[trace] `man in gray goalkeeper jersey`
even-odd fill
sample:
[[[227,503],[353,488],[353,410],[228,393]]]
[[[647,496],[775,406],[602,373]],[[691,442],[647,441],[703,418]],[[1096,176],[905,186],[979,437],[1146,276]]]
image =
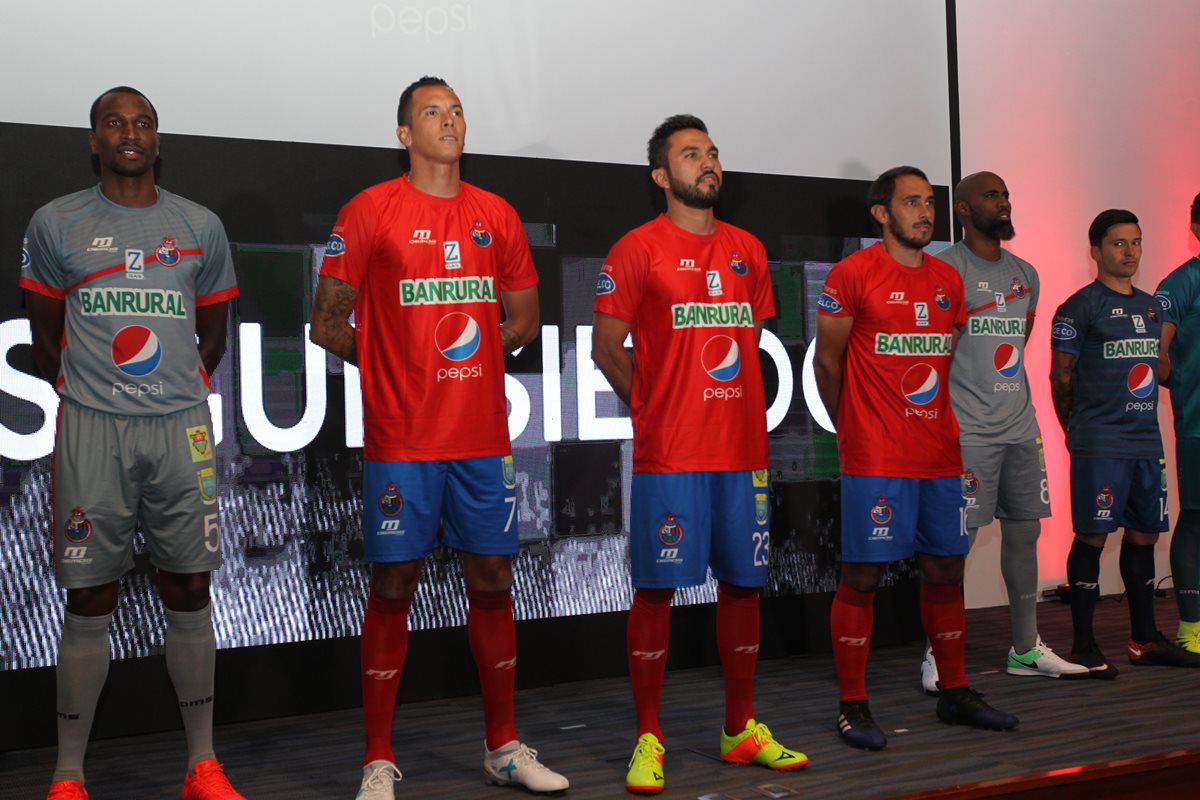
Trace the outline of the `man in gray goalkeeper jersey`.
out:
[[[209,379],[225,350],[228,300],[238,295],[229,248],[221,222],[207,209],[156,187],[154,169],[159,149],[157,111],[137,89],[117,87],[102,94],[91,107],[89,140],[100,177],[99,185],[55,200],[36,211],[27,230],[20,277],[32,330],[35,364],[62,396],[54,457],[52,525],[57,580],[68,592],[57,666],[58,758],[49,799],[85,798],[83,760],[96,702],[106,679],[110,655],[108,630],[117,599],[119,578],[133,565],[132,538],[137,522],[143,527],[165,609],[166,666],[178,697],[190,755],[182,793],[185,800],[242,799],[227,781],[212,751],[212,716],[215,639],[209,601],[210,572],[221,563],[214,432],[208,409]]]
[[[1088,668],[1068,662],[1055,654],[1038,636],[1036,612],[1038,582],[1037,545],[1042,519],[1050,514],[1045,465],[1041,439],[1025,371],[1024,348],[1031,332],[1041,289],[1035,267],[1000,246],[1014,236],[1009,192],[1002,178],[988,171],[966,176],[955,189],[954,209],[964,228],[964,239],[937,256],[952,265],[963,278],[968,318],[955,351],[950,374],[951,400],[959,425],[964,468],[963,487],[969,538],[973,542],[978,529],[999,518],[1001,531],[1001,571],[1009,595],[1012,641],[1007,660],[1007,672],[1014,675],[1072,678],[1087,678]],[[921,672],[926,690],[936,691],[936,666],[928,652]]]

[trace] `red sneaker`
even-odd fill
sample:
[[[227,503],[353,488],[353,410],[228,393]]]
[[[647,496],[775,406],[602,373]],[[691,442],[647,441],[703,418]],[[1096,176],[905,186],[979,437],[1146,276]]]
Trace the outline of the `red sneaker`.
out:
[[[225,775],[221,766],[214,758],[196,763],[185,779],[182,794],[183,800],[247,800],[233,788]]]
[[[45,800],[87,800],[88,794],[81,782],[73,780],[55,781],[50,787]]]

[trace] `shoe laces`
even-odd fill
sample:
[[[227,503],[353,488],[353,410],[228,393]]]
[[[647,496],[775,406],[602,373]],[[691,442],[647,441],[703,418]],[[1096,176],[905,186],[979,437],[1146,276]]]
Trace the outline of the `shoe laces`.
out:
[[[385,788],[389,783],[399,782],[403,776],[394,763],[388,763],[378,767],[369,774],[363,782],[362,788],[375,789]]]
[[[504,754],[513,759],[514,763],[521,767],[530,768],[538,770],[549,770],[546,766],[541,764],[537,757],[538,753],[537,751],[523,743],[518,743],[517,749],[506,754]]]
[[[665,752],[665,747],[660,743],[644,738],[639,738],[631,760],[631,766],[635,761],[643,766],[647,766],[647,762],[655,766],[659,763],[659,759]]]
[[[772,733],[764,723],[756,722],[752,729],[751,735],[757,745],[761,746],[774,741]]]
[[[973,688],[967,686],[960,689],[950,690],[953,694],[953,701],[961,705],[978,708],[989,708],[988,704],[983,700],[983,694]]]

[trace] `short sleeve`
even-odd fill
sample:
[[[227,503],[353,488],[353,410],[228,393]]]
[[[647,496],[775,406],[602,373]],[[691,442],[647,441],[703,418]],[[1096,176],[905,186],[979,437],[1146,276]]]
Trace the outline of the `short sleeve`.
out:
[[[226,233],[220,221],[214,215],[210,215],[204,234],[203,244],[204,260],[196,279],[196,306],[210,305],[226,301],[237,296],[238,292],[232,256]]]
[[[861,277],[853,262],[848,260],[836,264],[829,273],[817,301],[818,314],[826,316],[852,318],[857,315],[861,291]]]
[[[320,274],[342,281],[357,289],[362,288],[374,243],[379,214],[377,207],[365,191],[356,196],[342,208],[327,243],[322,263]]]
[[[58,228],[54,212],[48,207],[43,207],[36,212],[31,220],[23,243],[19,284],[21,288],[57,299],[65,299],[68,286],[60,255],[61,249],[58,245]]]
[[[765,248],[759,240],[753,239],[752,255],[756,278],[752,299],[752,309],[753,319],[758,322],[775,316],[775,308],[773,292]]]
[[[1162,322],[1179,326],[1182,322],[1187,310],[1193,306],[1196,293],[1194,283],[1189,279],[1186,267],[1173,271],[1162,281],[1155,292],[1155,296],[1161,306]]]
[[[594,311],[612,316],[632,324],[642,295],[642,288],[649,263],[649,254],[633,235],[626,235],[613,246],[605,260],[596,283]]]
[[[517,291],[530,288],[538,283],[538,277],[525,231],[515,210],[504,202],[503,234],[499,244],[503,247],[499,267],[499,291]]]
[[[1031,295],[1028,307],[1027,315],[1027,319],[1031,320],[1035,318],[1037,305],[1040,298],[1040,278],[1036,270],[1030,265],[1026,265],[1029,267],[1027,276],[1031,291]]]
[[[967,317],[967,311],[964,285],[957,271],[953,271],[952,295],[955,308],[953,325],[960,329],[966,325]]]
[[[1089,323],[1086,303],[1083,297],[1076,293],[1056,309],[1051,331],[1051,350],[1077,356],[1081,354],[1083,340],[1087,332]]]

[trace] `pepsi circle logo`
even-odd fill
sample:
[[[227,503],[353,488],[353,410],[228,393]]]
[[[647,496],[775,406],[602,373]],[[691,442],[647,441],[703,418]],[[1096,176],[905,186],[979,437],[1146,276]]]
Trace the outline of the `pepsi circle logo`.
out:
[[[1011,343],[1000,343],[994,352],[993,360],[995,369],[1000,376],[1007,379],[1015,378],[1019,374],[1021,367],[1021,351]]]
[[[938,373],[933,367],[927,364],[919,364],[911,367],[906,371],[901,381],[901,389],[906,400],[913,405],[922,406],[932,402],[938,395],[940,384]]]
[[[704,345],[701,355],[702,366],[708,375],[717,381],[726,382],[730,381],[737,377],[740,371],[740,351],[736,341],[728,336],[721,335],[712,337]]]
[[[478,350],[481,342],[481,333],[478,323],[470,316],[461,312],[453,312],[442,317],[435,330],[435,343],[442,355],[449,360],[458,362],[472,358]]]
[[[133,377],[143,377],[155,371],[162,359],[162,349],[157,335],[150,329],[140,325],[131,325],[123,328],[116,333],[112,341],[111,350],[113,364],[122,372]]]
[[[1137,363],[1131,369],[1127,378],[1127,387],[1129,391],[1135,398],[1142,399],[1151,395],[1155,388],[1155,378],[1154,371],[1148,363]]]

